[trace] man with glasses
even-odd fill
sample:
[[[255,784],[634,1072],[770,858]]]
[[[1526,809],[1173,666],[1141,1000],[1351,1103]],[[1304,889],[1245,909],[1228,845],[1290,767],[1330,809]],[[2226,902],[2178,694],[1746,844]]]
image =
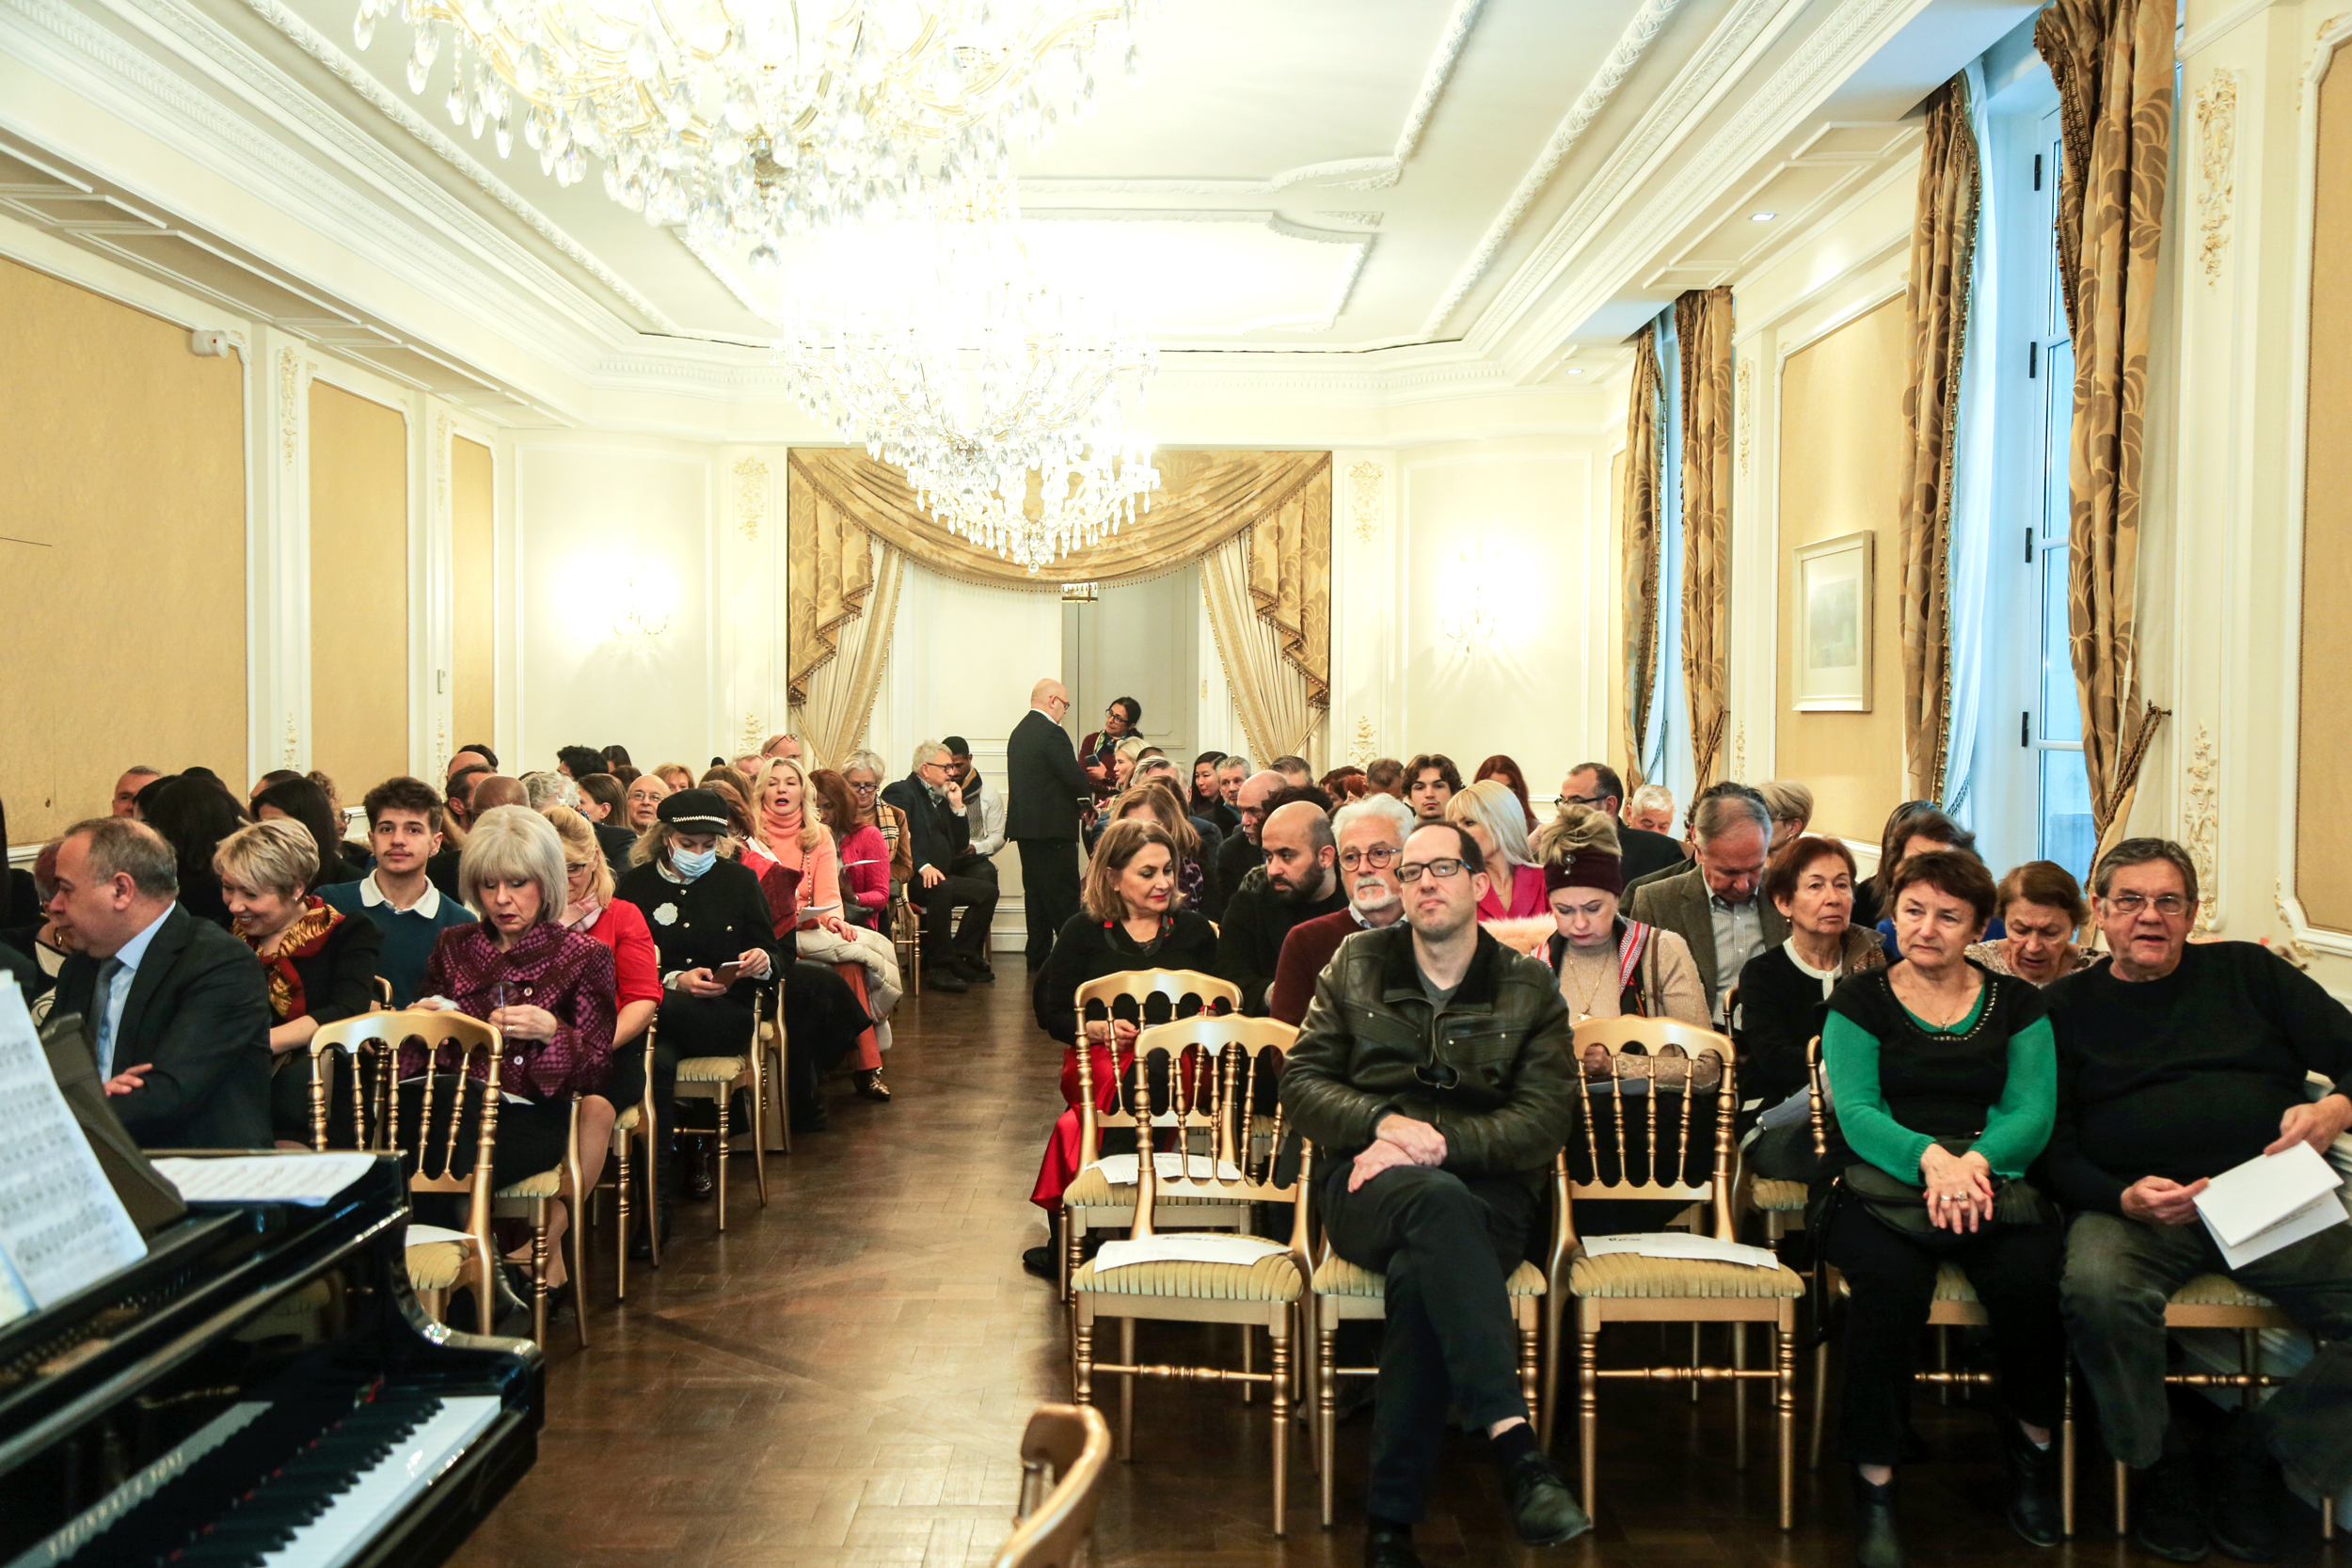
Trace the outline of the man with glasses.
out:
[[[1348,900],[1340,883],[1331,822],[1323,809],[1309,800],[1283,800],[1274,796],[1260,829],[1263,869],[1244,877],[1229,899],[1219,927],[1216,972],[1241,989],[1245,1013],[1266,1017],[1276,973],[1286,938],[1300,924],[1345,910]]]
[[[1590,762],[1577,765],[1562,781],[1560,804],[1578,803],[1600,812],[1616,821],[1624,878],[1628,884],[1651,873],[1686,866],[1687,862],[1679,845],[1671,836],[1636,827],[1623,819],[1624,787],[1619,774],[1605,763]]]
[[[1714,1020],[1721,1020],[1724,1000],[1749,959],[1788,939],[1788,922],[1772,902],[1758,896],[1772,830],[1770,812],[1759,795],[1748,786],[1727,782],[1709,786],[1693,806],[1692,831],[1696,847],[1695,863],[1684,871],[1627,889],[1628,911],[1633,919],[1680,935],[1692,952]]]
[[[911,775],[884,788],[882,799],[905,814],[911,838],[912,873],[908,885],[909,900],[922,912],[923,976],[926,985],[949,993],[967,991],[969,983],[994,979],[985,954],[998,895],[995,879],[954,873],[971,842],[969,809],[953,776],[949,749],[939,740],[925,740],[914,749]],[[953,915],[958,908],[965,911],[958,924]]]
[[[1348,936],[1320,977],[1279,1084],[1292,1124],[1315,1146],[1327,1234],[1341,1258],[1385,1276],[1385,1331],[1375,1394],[1365,1561],[1373,1568],[1419,1568],[1411,1540],[1444,1439],[1449,1405],[1486,1438],[1517,1532],[1532,1546],[1562,1543],[1590,1528],[1590,1521],[1535,1439],[1520,1390],[1505,1278],[1523,1259],[1551,1162],[1573,1130],[1576,1096],[1568,1011],[1550,969],[1505,948],[1479,927],[1474,911],[1487,886],[1479,846],[1458,824],[1424,824],[1406,839],[1394,871],[1405,901],[1404,923]]]
[[[1282,942],[1268,1010],[1277,1021],[1295,1026],[1303,1021],[1316,981],[1343,940],[1360,930],[1388,928],[1403,917],[1404,904],[1395,866],[1415,822],[1411,809],[1392,797],[1379,794],[1343,806],[1332,820],[1341,884],[1347,899],[1347,908],[1295,926]]]
[[[2137,1541],[2170,1561],[2196,1561],[2213,1545],[2244,1561],[2268,1561],[2281,1551],[2280,1465],[2307,1497],[2339,1496],[2352,1481],[2352,1228],[2341,1223],[2236,1267],[2226,1261],[2194,1206],[2213,1177],[2301,1142],[2323,1153],[2352,1122],[2352,1015],[2314,981],[2257,942],[2189,942],[2200,898],[2195,863],[2178,843],[2143,837],[2122,842],[2099,863],[2093,879],[2096,920],[2113,957],[2045,990],[2058,1052],[2058,1111],[2045,1162],[2056,1196],[2074,1212],[2061,1297],[2074,1347],[2095,1397],[2107,1450],[2138,1471]],[[2217,1454],[2200,1459],[2168,1416],[2166,1301],[2193,1277],[2218,1273],[2272,1300],[2320,1343],[2318,1354],[2256,1411],[2236,1416]],[[2328,1079],[2335,1090],[2314,1099],[2309,1073]]]
[[[1033,973],[1044,965],[1057,933],[1081,905],[1078,850],[1084,809],[1090,809],[1093,788],[1078,762],[1064,722],[1071,702],[1060,681],[1048,677],[1038,682],[1032,690],[1030,710],[1020,719],[1008,740],[1006,832],[1017,848],[1022,873],[1026,966]]]

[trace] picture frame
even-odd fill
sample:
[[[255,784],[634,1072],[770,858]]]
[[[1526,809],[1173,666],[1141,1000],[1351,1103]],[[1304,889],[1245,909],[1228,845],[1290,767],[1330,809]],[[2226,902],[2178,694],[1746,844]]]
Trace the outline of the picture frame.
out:
[[[1873,598],[1874,534],[1867,530],[1803,546],[1795,549],[1795,630],[1792,653],[1794,706],[1797,711],[1867,712],[1872,709]]]

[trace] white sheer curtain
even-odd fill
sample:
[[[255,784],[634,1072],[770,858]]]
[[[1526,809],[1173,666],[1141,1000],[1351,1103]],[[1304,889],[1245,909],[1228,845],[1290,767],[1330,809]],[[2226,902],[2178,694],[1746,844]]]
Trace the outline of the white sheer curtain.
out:
[[[1311,704],[1307,678],[1283,657],[1278,633],[1257,613],[1248,585],[1248,530],[1200,560],[1203,597],[1218,655],[1252,757],[1261,761],[1287,754],[1308,755],[1323,712]]]
[[[823,759],[834,767],[864,740],[887,659],[904,560],[898,552],[874,540],[868,546],[878,551],[873,589],[861,617],[837,628],[835,655],[809,673],[804,700],[791,707],[791,728]]]
[[[1997,196],[2002,182],[1989,178],[1983,181],[1970,287],[1969,331],[1963,352],[1961,398],[1956,425],[1947,581],[1950,689],[1944,778],[1944,808],[1964,825],[1970,825],[1979,758],[1981,715],[1989,693],[1990,659],[1985,586],[1990,572],[1997,497],[1994,385],[1990,357],[1995,324],[2002,320],[1996,296],[2001,222],[2008,216]],[[1980,152],[1993,147],[1982,61],[1966,66],[1973,131]]]

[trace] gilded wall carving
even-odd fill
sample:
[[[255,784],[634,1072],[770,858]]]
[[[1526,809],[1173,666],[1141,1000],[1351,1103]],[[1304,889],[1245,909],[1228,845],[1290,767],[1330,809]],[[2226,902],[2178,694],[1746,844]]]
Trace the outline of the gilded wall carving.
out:
[[[1370,543],[1376,535],[1379,524],[1385,471],[1379,465],[1368,461],[1356,464],[1348,470],[1350,516],[1355,535],[1359,542]]]
[[[2217,919],[2218,899],[2217,861],[2218,813],[2217,806],[2217,759],[2208,728],[2200,723],[2185,768],[2183,839],[2197,873],[2201,898],[2194,928],[2199,932],[2211,931]]]
[[[735,466],[738,521],[739,529],[747,541],[756,542],[767,515],[770,501],[770,467],[756,458],[745,457]]]
[[[2217,69],[2195,95],[2200,178],[2198,203],[2199,261],[2208,286],[2217,284],[2230,238],[2234,198],[2234,124],[2237,98],[2237,80],[2234,72]]]

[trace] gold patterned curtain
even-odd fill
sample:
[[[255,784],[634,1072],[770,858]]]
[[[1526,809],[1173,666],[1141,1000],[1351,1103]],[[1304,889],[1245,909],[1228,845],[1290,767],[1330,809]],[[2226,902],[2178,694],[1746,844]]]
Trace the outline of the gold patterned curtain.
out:
[[[2035,41],[2058,87],[2063,136],[2057,223],[2061,281],[2075,363],[2070,460],[2069,592],[2072,659],[2076,676],[2092,816],[2102,855],[2124,831],[2145,751],[2167,711],[2142,701],[2137,666],[2136,605],[2144,459],[2143,424],[2172,116],[2176,8],[2170,0],[2054,0],[2036,24]]]
[[[876,543],[849,516],[788,467],[787,484],[787,694],[791,726],[821,758],[843,758],[863,740],[886,661],[903,559],[897,550]]]
[[[1621,511],[1621,555],[1624,599],[1624,783],[1629,793],[1642,784],[1657,659],[1660,559],[1659,474],[1661,459],[1659,420],[1661,373],[1657,352],[1657,326],[1651,324],[1637,335],[1629,404]]]
[[[1693,791],[1719,781],[1727,717],[1725,663],[1728,614],[1732,420],[1732,291],[1727,287],[1684,293],[1676,302],[1676,330],[1679,341],[1682,404],[1683,665],[1693,755]]]
[[[1929,99],[1906,298],[1907,349],[1903,406],[1907,451],[1897,540],[1900,575],[1899,611],[1904,686],[1902,718],[1907,798],[1941,800],[1950,721],[1951,673],[1949,567],[1954,457],[1973,260],[1979,219],[1979,166],[1964,76],[1955,76]]]
[[[1232,540],[1200,562],[1203,597],[1217,652],[1252,756],[1297,754],[1318,762],[1315,742],[1328,706],[1327,623],[1285,626],[1302,621],[1299,562],[1318,552],[1295,539],[1301,532],[1317,535],[1323,580],[1327,583],[1329,544],[1327,489],[1319,520],[1303,500],[1284,509],[1290,517],[1259,525]],[[1310,647],[1322,651],[1319,674],[1311,674],[1301,655]],[[1322,614],[1327,614],[1327,594],[1322,598]]]

